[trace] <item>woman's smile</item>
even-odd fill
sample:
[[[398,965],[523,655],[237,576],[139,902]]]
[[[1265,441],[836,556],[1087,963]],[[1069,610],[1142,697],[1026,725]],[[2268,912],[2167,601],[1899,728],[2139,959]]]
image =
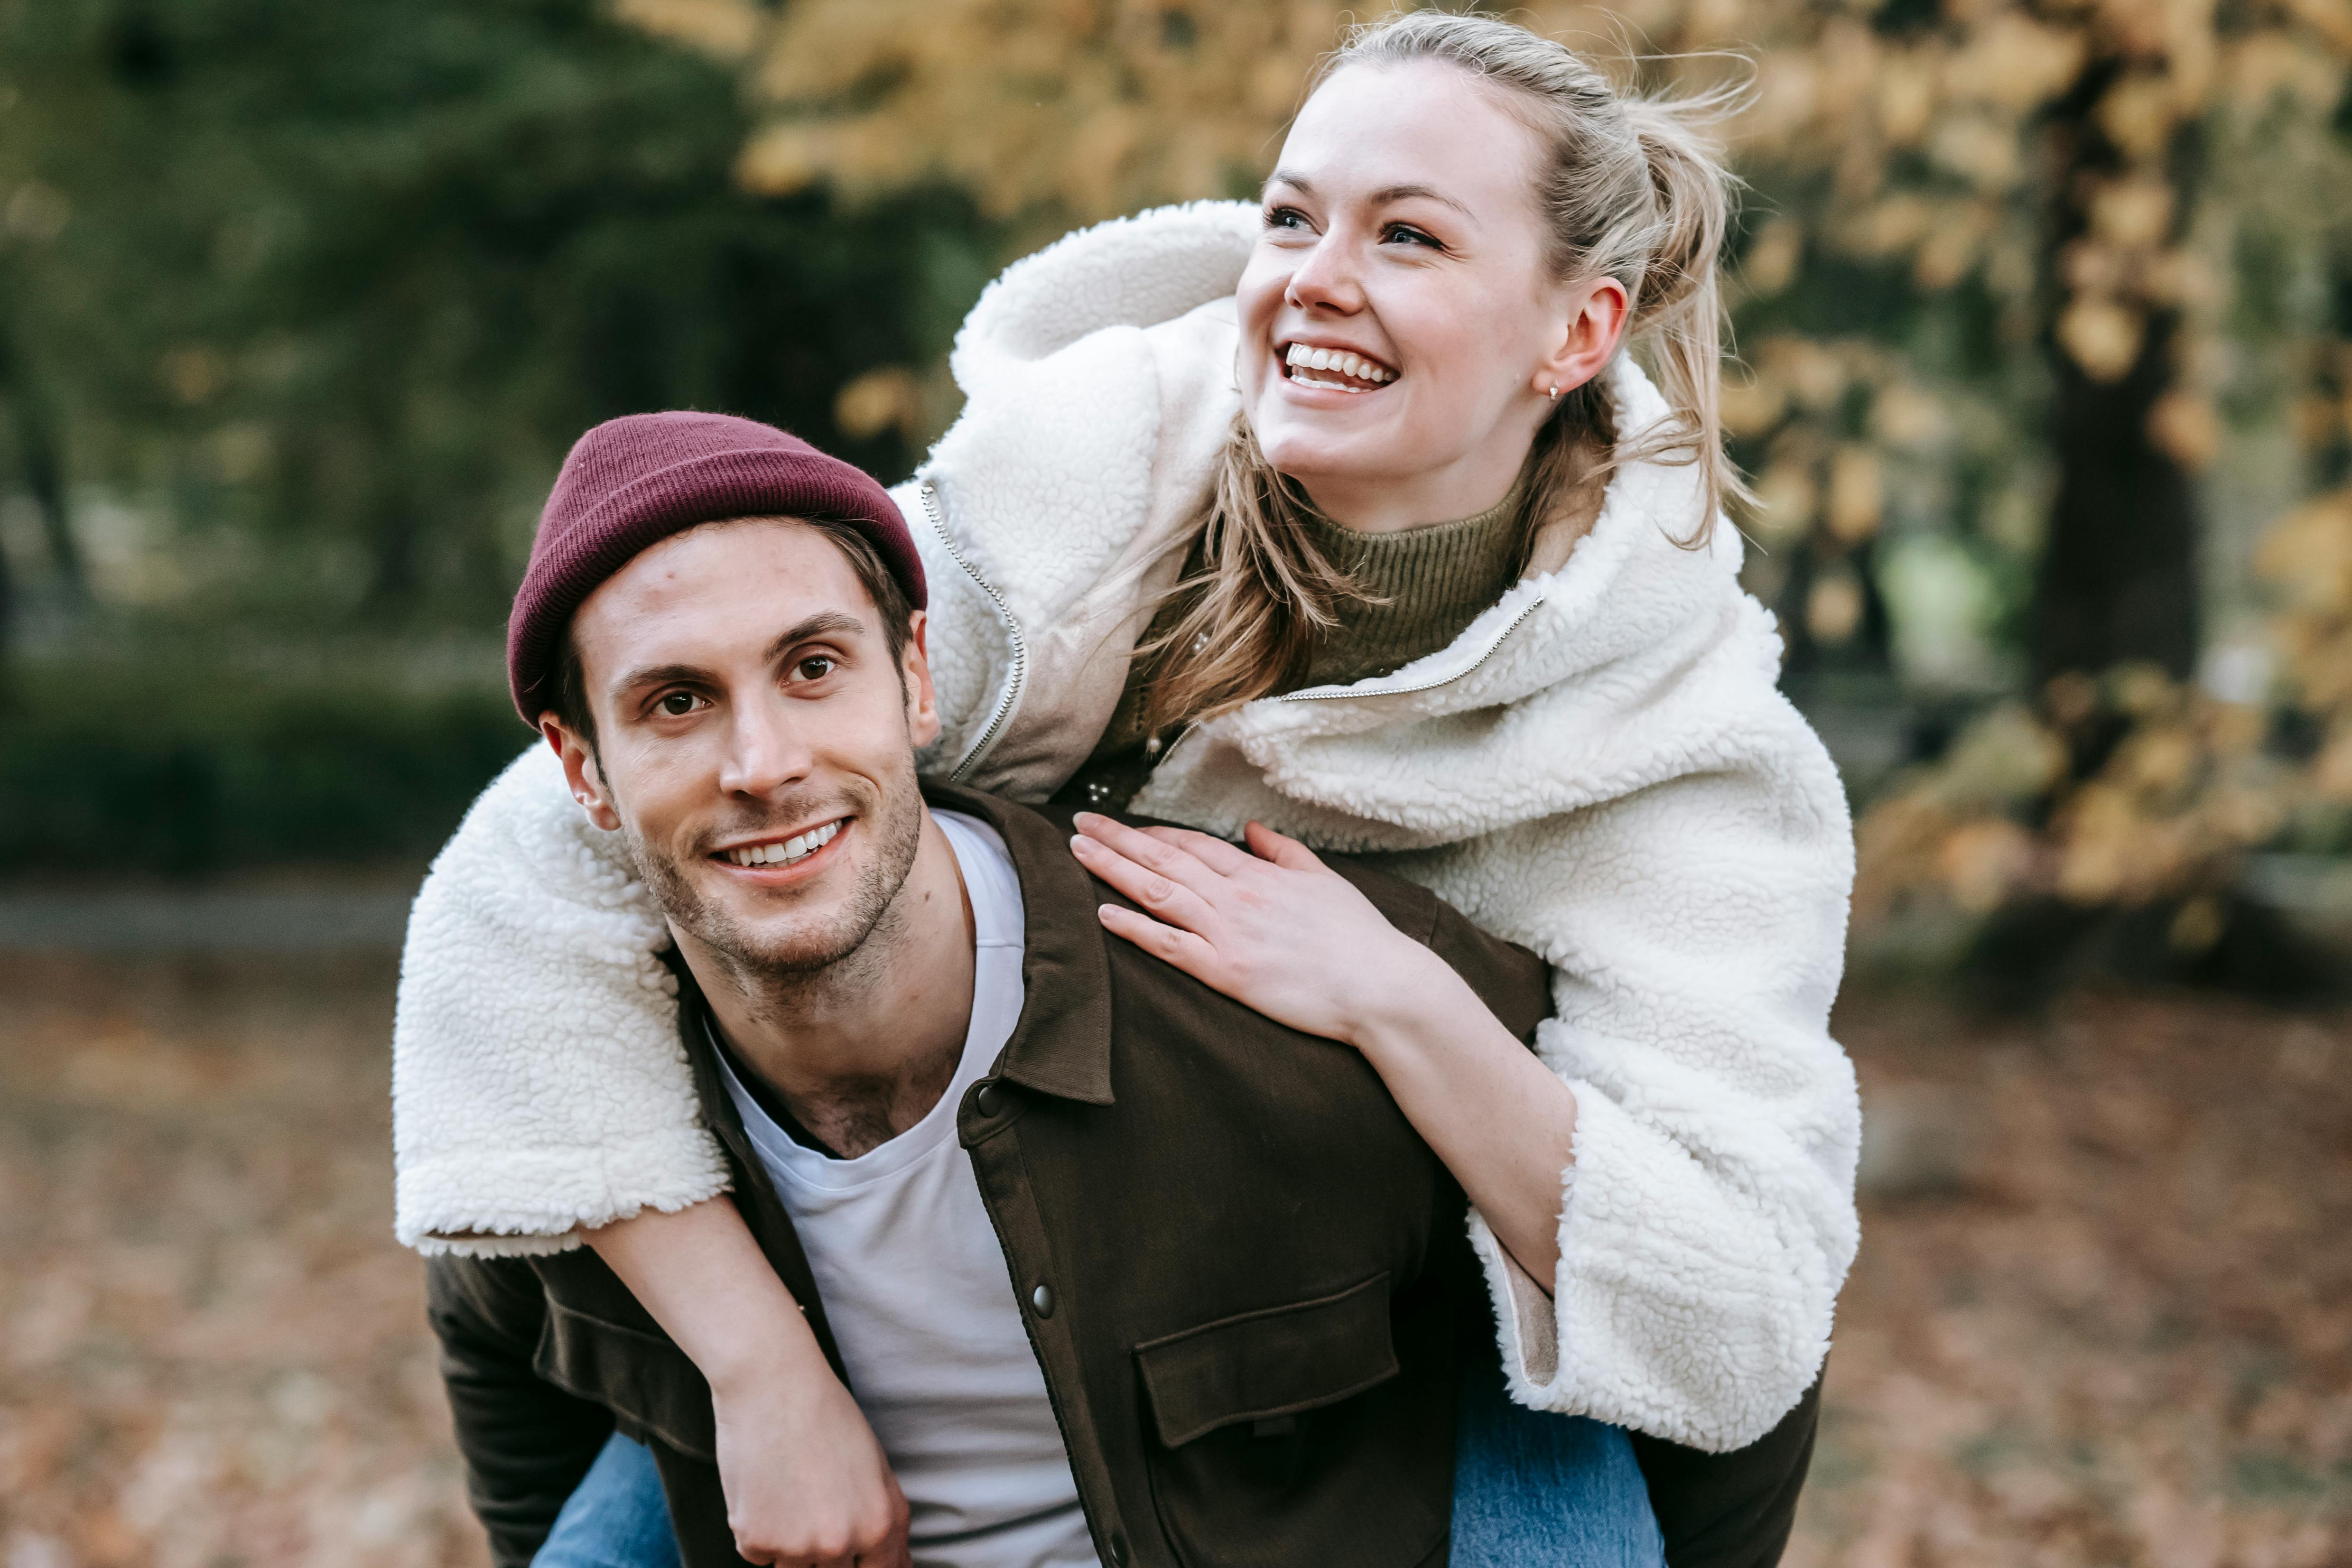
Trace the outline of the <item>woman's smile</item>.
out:
[[[1396,381],[1399,372],[1372,356],[1342,347],[1293,339],[1281,350],[1282,375],[1291,385],[1359,394],[1376,392]]]

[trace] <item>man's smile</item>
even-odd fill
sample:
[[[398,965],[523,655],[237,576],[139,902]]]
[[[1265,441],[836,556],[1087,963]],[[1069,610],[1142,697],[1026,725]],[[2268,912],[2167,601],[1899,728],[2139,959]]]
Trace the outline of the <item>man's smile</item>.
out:
[[[812,873],[815,862],[832,858],[825,853],[855,819],[845,815],[789,834],[777,834],[734,843],[714,851],[707,858],[767,885],[800,879],[803,874]]]

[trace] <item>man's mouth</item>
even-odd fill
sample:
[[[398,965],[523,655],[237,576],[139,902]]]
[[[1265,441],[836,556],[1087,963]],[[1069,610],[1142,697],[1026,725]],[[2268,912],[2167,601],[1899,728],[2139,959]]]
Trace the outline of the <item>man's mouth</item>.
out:
[[[1287,343],[1284,355],[1284,374],[1293,384],[1357,393],[1374,391],[1398,379],[1398,371],[1353,350],[1295,341]]]
[[[712,857],[749,869],[797,865],[824,848],[835,839],[849,819],[841,818],[787,837],[730,846],[714,852]]]

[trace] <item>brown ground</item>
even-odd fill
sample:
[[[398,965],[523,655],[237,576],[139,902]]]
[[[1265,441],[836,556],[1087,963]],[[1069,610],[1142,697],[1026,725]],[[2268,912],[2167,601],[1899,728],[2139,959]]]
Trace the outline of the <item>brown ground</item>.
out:
[[[1862,1259],[1844,1295],[1822,1447],[1791,1563],[1894,1568],[1976,1564],[2323,1565],[2352,1563],[2352,1017],[2299,1017],[2205,998],[2075,999],[2031,1022],[1972,1021],[1941,1000],[1894,993],[1854,996],[1842,1014],[1880,1134],[1870,1202]],[[15,958],[0,969],[0,1567],[477,1564],[483,1553],[461,1499],[413,1261],[390,1242],[385,1051],[391,976],[384,966],[108,965]]]

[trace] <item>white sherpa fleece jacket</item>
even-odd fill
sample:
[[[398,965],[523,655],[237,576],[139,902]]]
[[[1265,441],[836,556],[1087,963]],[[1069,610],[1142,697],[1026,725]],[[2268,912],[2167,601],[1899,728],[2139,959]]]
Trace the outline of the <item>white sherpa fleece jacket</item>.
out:
[[[1556,1008],[1537,1045],[1580,1107],[1549,1299],[1474,1218],[1515,1398],[1721,1451],[1767,1432],[1816,1376],[1858,1233],[1852,1192],[1860,1124],[1853,1072],[1825,1026],[1840,976],[1853,852],[1843,791],[1822,745],[1775,687],[1780,646],[1770,616],[1738,588],[1738,536],[1720,526],[1709,549],[1683,549],[1701,504],[1693,469],[1637,463],[1617,472],[1582,538],[1538,538],[1534,570],[1445,650],[1382,678],[1262,700],[1194,729],[1170,752],[1133,809],[1233,837],[1253,818],[1328,850],[1380,852],[1492,933],[1533,947],[1553,966]],[[961,332],[951,364],[969,402],[917,478],[894,493],[921,544],[931,584],[933,665],[946,730],[925,768],[1018,799],[1043,799],[1075,771],[1107,726],[1155,591],[1171,579],[1235,408],[1233,292],[1256,230],[1254,206],[1202,203],[1097,226],[1013,266],[987,291]],[[543,747],[520,758],[478,802],[432,870],[412,918],[394,1033],[398,1233],[419,1249],[516,1253],[572,1245],[578,1227],[709,1198],[726,1185],[717,1146],[697,1123],[656,913],[615,840],[584,821]],[[1642,371],[1622,356],[1611,373],[1625,436],[1667,413]]]

